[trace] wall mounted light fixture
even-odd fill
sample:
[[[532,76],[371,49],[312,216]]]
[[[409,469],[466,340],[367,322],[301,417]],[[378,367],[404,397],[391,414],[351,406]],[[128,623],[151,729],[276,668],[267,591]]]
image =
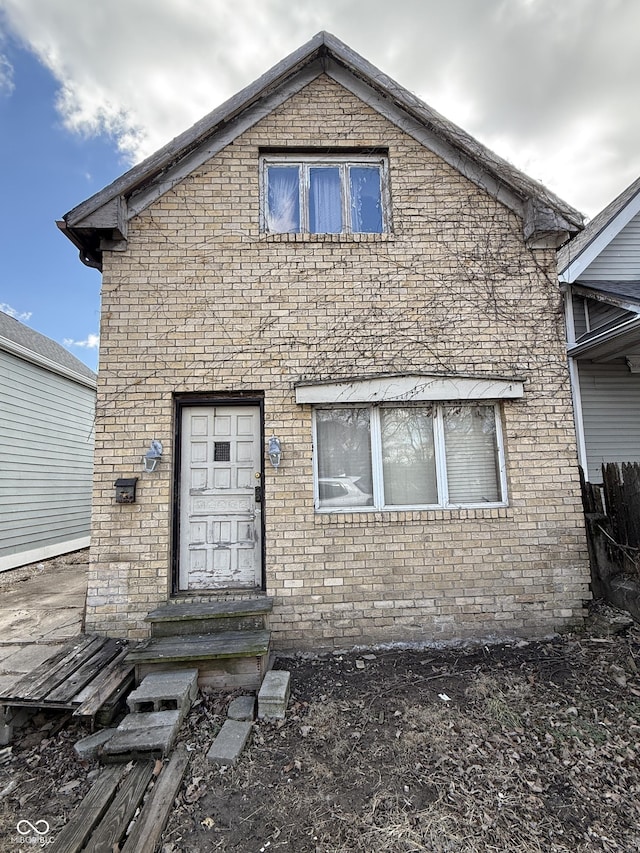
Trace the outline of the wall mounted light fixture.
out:
[[[271,463],[277,471],[279,467],[282,453],[280,440],[274,435],[272,435],[269,441],[268,452]]]
[[[162,443],[158,440],[155,439],[151,441],[149,448],[146,453],[142,458],[143,462],[143,471],[146,473],[151,473],[155,470],[158,463],[162,457],[163,448]]]

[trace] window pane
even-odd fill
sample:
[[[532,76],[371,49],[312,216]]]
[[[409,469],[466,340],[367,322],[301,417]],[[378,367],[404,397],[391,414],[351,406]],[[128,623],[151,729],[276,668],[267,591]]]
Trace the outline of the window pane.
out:
[[[378,167],[350,166],[351,222],[352,231],[356,233],[383,233],[380,172]]]
[[[495,409],[491,406],[454,406],[444,408],[444,426],[446,461],[450,503],[457,504],[497,502],[501,500],[495,417]]]
[[[350,409],[316,410],[316,419],[318,466],[318,479],[320,507],[338,507],[343,508],[373,505],[371,461],[369,410],[361,408]]]
[[[384,408],[380,410],[385,505],[425,505],[438,503],[433,430],[432,409],[425,407],[408,407],[406,408]]]
[[[309,229],[311,233],[338,233],[342,232],[342,211],[340,170],[336,167],[311,167],[310,172],[309,201]]]
[[[267,231],[275,233],[298,233],[300,229],[299,180],[299,166],[268,166]]]

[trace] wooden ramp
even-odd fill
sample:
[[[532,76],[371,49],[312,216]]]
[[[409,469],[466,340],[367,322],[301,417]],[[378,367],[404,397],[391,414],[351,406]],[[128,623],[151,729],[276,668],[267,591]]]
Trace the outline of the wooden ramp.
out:
[[[116,702],[133,684],[134,666],[124,660],[128,650],[126,641],[82,634],[21,679],[0,696],[0,706],[71,710],[75,716],[94,718],[105,704]]]
[[[55,835],[51,850],[57,853],[105,853],[105,851],[120,850],[124,853],[153,853],[162,833],[189,760],[187,751],[179,747],[168,763],[143,761],[124,765],[113,765],[105,768],[66,826]]]

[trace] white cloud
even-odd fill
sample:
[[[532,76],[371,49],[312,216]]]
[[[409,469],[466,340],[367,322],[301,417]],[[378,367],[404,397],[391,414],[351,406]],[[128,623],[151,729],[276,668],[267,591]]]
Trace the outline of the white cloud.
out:
[[[189,126],[314,33],[308,26],[296,27],[297,14],[287,10],[286,0],[270,0],[266,5],[244,0],[231,4],[226,0],[143,0],[116,0],[108,5],[76,0],[0,0],[12,29],[60,82],[58,107],[68,128],[86,134],[105,133],[115,136],[123,153],[133,161],[149,154]]]
[[[85,349],[97,349],[99,346],[99,335],[89,333],[85,340],[77,341],[71,338],[65,338],[63,341],[63,345],[68,348],[77,347]]]
[[[14,71],[13,67],[7,57],[1,54],[0,55],[0,95],[8,96],[12,93],[15,87],[13,77]]]
[[[26,312],[22,312],[14,308],[6,303],[0,303],[0,311],[22,322],[26,322],[30,319],[32,315],[32,311]]]
[[[299,0],[294,5],[287,0],[153,0],[113,0],[108,5],[81,0],[0,0],[9,28],[38,56],[60,83],[58,107],[68,128],[78,133],[111,133],[129,162],[147,156],[323,28],[333,32],[385,72],[521,168],[533,165],[535,174],[567,199],[593,213],[640,173],[640,117],[635,84],[640,76],[640,52],[637,48],[640,14],[638,0],[531,0],[401,0],[369,0],[365,14],[359,0]],[[587,127],[586,137],[576,130]]]

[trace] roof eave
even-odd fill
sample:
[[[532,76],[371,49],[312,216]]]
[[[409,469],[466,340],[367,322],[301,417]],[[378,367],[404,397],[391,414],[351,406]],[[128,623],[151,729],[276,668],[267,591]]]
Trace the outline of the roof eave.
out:
[[[586,357],[596,360],[606,357],[619,357],[624,351],[632,346],[636,347],[640,342],[640,317],[634,317],[613,328],[595,335],[591,338],[568,347],[567,352],[568,356],[572,358]]]
[[[279,62],[264,74],[148,158],[125,173],[108,186],[68,212],[58,226],[78,248],[82,262],[100,270],[103,248],[126,248],[126,199],[140,193],[216,135],[224,132],[224,128],[295,77],[303,68],[318,60],[325,66],[331,60],[362,81],[382,98],[424,126],[467,159],[475,163],[509,192],[518,197],[524,217],[527,206],[536,212],[528,226],[527,242],[531,247],[559,246],[584,226],[581,214],[492,152],[398,84],[334,36],[322,31],[304,45]]]
[[[227,123],[297,72],[300,67],[307,64],[319,55],[324,44],[324,33],[320,33],[307,43],[267,71],[259,78],[237,93],[146,159],[137,164],[106,187],[69,211],[63,218],[70,227],[84,220],[92,213],[117,196],[128,196],[148,183],[200,145],[219,130],[220,126]]]
[[[582,282],[576,282],[569,286],[575,294],[618,307],[624,310],[640,313],[640,298],[636,299],[627,295],[619,294],[598,289],[597,284],[591,287],[588,283]]]

